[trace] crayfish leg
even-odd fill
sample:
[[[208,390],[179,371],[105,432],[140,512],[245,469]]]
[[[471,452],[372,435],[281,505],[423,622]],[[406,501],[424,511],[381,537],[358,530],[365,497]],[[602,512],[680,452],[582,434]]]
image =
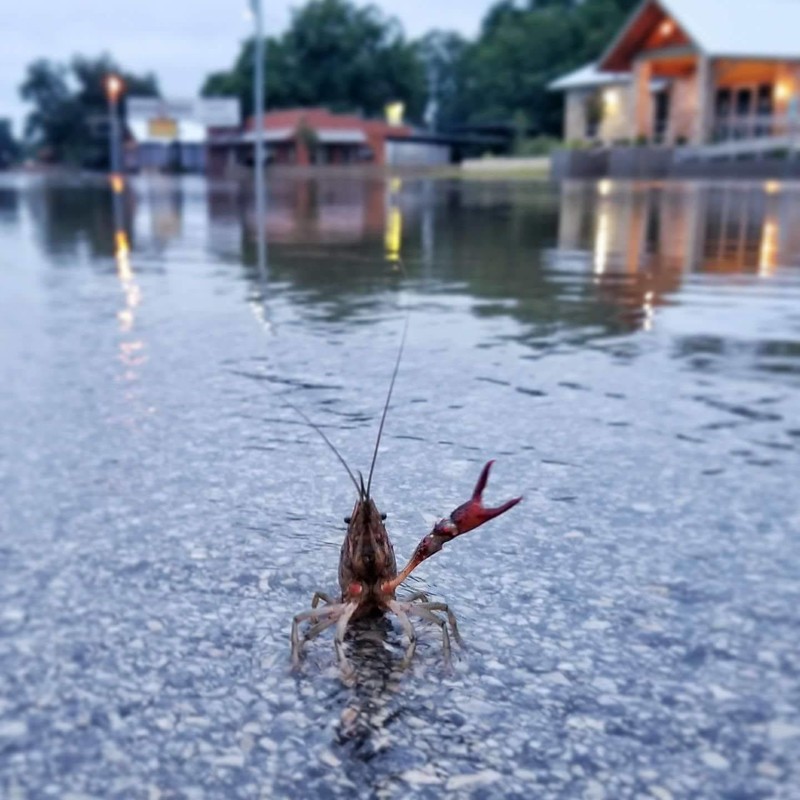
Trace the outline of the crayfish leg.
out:
[[[333,605],[337,603],[331,596],[324,592],[316,591],[312,598],[311,607],[316,608],[319,604],[320,600],[321,601],[328,605]]]
[[[311,620],[318,622],[322,619],[332,618],[335,622],[339,620],[349,604],[340,604],[327,605],[323,608],[314,608],[296,615],[293,619],[291,633],[291,651],[293,668],[298,668],[301,660],[303,640],[301,641],[299,629],[300,624],[306,620]],[[312,629],[318,627],[316,624]]]
[[[448,603],[436,602],[425,602],[414,605],[414,609],[419,609],[431,612],[437,611],[444,612],[450,625],[453,637],[460,647],[465,647],[464,643],[459,632],[455,615],[450,609]],[[436,620],[441,621],[437,615]]]
[[[396,615],[407,637],[408,641],[403,659],[401,663],[401,668],[405,669],[409,666],[416,649],[416,633],[410,620],[406,612],[406,605],[392,599],[388,604],[389,609]]]

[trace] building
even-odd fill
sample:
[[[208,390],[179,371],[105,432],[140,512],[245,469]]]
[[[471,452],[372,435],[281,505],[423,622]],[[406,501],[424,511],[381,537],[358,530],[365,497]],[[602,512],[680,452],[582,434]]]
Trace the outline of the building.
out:
[[[412,128],[401,124],[392,124],[379,120],[367,120],[355,115],[333,113],[324,108],[299,108],[271,111],[264,115],[264,134],[267,164],[304,166],[315,165],[372,164],[386,165],[390,139],[396,141],[412,135]],[[237,166],[252,168],[254,163],[255,123],[252,117],[247,120],[243,131],[235,135],[215,137],[211,144],[211,156],[210,171],[214,174],[224,174]]]
[[[214,137],[232,133],[238,129],[240,118],[239,100],[232,98],[163,99],[132,97],[127,99],[126,124],[129,136],[125,151],[125,167],[130,171],[185,172],[206,172],[209,144]]]
[[[599,60],[553,82],[550,89],[565,92],[564,136],[567,141],[596,141],[608,144],[618,141],[704,145],[723,141],[792,136],[800,126],[800,3],[787,0],[644,0],[633,12]]]
[[[564,92],[564,139],[571,142],[581,141],[611,143],[624,140],[630,135],[629,122],[632,112],[631,76],[627,73],[600,72],[596,63],[592,62],[562,77],[550,84],[550,90]]]

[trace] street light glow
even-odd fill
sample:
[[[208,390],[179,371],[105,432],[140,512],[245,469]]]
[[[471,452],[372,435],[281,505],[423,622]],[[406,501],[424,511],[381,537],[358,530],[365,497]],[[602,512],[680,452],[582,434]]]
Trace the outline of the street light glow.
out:
[[[123,90],[123,82],[119,76],[113,74],[108,76],[105,81],[105,87],[107,95],[112,102],[116,101],[119,97]]]

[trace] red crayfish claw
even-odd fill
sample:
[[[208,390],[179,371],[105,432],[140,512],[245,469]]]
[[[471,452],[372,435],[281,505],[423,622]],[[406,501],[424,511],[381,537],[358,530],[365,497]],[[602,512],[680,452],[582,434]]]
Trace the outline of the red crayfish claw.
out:
[[[382,588],[383,592],[391,593],[424,561],[441,550],[443,546],[454,538],[473,529],[506,512],[521,501],[523,497],[516,497],[495,508],[488,508],[483,505],[482,494],[486,486],[490,470],[494,460],[484,466],[474,489],[471,499],[456,508],[449,517],[441,520],[435,524],[431,532],[421,540],[408,563],[394,578],[383,583]]]
[[[450,531],[452,536],[460,535],[474,529],[509,510],[521,501],[523,497],[515,497],[499,506],[490,508],[483,505],[482,495],[488,481],[489,473],[495,460],[490,460],[484,466],[473,491],[472,498],[456,508],[451,514],[449,520],[443,520],[436,526],[449,527],[448,522],[455,526],[455,531]]]

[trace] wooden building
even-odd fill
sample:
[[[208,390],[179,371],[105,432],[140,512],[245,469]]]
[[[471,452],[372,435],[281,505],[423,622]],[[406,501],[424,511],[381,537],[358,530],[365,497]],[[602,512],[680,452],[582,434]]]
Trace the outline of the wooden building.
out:
[[[617,141],[704,145],[715,142],[795,135],[800,125],[800,3],[787,0],[642,0],[597,62],[552,82],[550,89],[565,92],[564,139],[610,143]]]

